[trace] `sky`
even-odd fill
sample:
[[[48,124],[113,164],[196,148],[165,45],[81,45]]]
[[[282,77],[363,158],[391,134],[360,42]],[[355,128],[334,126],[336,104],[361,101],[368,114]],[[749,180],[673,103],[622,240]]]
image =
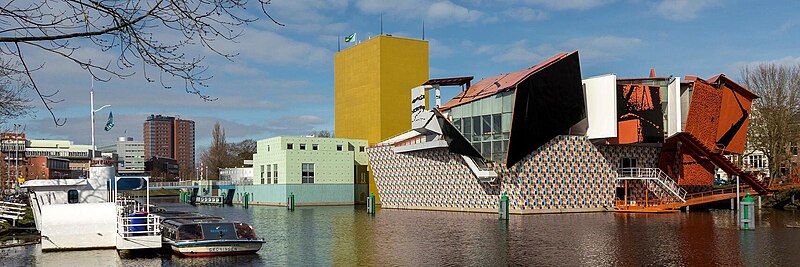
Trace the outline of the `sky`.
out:
[[[222,51],[239,54],[230,61],[202,47],[189,50],[187,57],[204,57],[211,78],[202,92],[218,100],[206,102],[176,86],[168,90],[158,83],[147,83],[139,72],[128,78],[94,83],[96,107],[109,104],[111,108],[98,112],[95,126],[97,145],[113,143],[118,136],[130,136],[142,141],[142,124],[150,114],[178,116],[196,122],[196,145],[198,150],[209,145],[213,124],[219,121],[226,132],[227,140],[262,139],[280,135],[304,135],[317,130],[334,131],[334,103],[333,58],[339,43],[344,50],[354,44],[343,42],[344,36],[356,33],[360,42],[380,34],[382,17],[384,34],[422,39],[422,27],[430,46],[430,78],[474,75],[474,80],[527,68],[557,53],[579,50],[583,77],[614,73],[621,77],[644,77],[653,67],[659,75],[710,77],[722,72],[738,81],[740,68],[762,63],[800,64],[800,17],[796,16],[800,1],[688,0],[496,0],[441,1],[437,0],[273,0],[267,9],[272,17],[286,26],[280,26],[264,19],[243,27],[244,35],[235,42],[220,42],[214,46]],[[86,71],[62,59],[29,49],[31,63],[44,67],[33,74],[43,92],[57,92],[64,101],[53,105],[57,118],[67,118],[66,125],[58,127],[33,93],[35,109],[32,115],[10,123],[22,124],[29,139],[67,139],[79,144],[90,144],[89,93],[92,81]],[[95,62],[110,62],[115,55],[85,44],[77,53]],[[106,133],[103,128],[109,110],[114,111],[115,127]],[[443,103],[458,92],[444,89]]]

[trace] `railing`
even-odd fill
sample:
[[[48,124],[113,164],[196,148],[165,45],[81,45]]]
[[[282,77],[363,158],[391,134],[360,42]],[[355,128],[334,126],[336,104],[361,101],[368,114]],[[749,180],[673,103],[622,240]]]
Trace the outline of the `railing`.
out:
[[[118,223],[117,221],[117,232],[121,237],[142,236],[153,236],[160,235],[160,216],[147,213],[136,214],[139,212],[147,210],[147,207],[136,201],[130,198],[118,198],[116,202]]]
[[[5,218],[10,219],[15,221],[21,219],[25,212],[25,204],[14,203],[8,202],[0,202],[0,218]]]
[[[253,185],[253,181],[250,179],[245,180],[239,180],[235,181],[223,180],[191,180],[175,182],[154,182],[150,183],[150,187],[156,187],[154,188],[163,187],[178,187],[201,186],[209,186],[209,181],[211,186],[230,185],[236,186],[237,185]]]
[[[152,182],[150,183],[150,187],[168,187],[187,186],[191,186],[195,185],[192,180],[186,180],[188,181],[170,182]]]
[[[729,188],[715,189],[715,190],[700,192],[693,193],[686,196],[690,199],[696,198],[713,196],[727,194],[734,194],[736,193],[736,189],[735,187],[731,187]],[[741,186],[740,189],[740,193],[745,193],[751,190],[753,190],[748,186]]]
[[[118,226],[118,232],[122,237],[141,236],[156,236],[161,234],[160,223],[161,217],[151,214],[146,214],[142,216],[123,216],[119,217]]]
[[[681,187],[665,173],[660,168],[620,168],[618,171],[619,175],[618,179],[655,180],[661,185],[662,189],[666,190],[679,201],[686,202],[687,191]],[[648,190],[655,192],[650,186],[648,186]],[[664,197],[662,193],[659,197]]]

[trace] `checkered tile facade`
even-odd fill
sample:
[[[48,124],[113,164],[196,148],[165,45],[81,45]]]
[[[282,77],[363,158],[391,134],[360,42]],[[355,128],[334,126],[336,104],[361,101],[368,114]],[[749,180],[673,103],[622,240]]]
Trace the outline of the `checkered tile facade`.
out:
[[[505,194],[509,196],[511,209],[516,211],[598,209],[613,206],[617,161],[625,155],[639,155],[639,166],[657,166],[658,147],[618,146],[594,146],[585,136],[558,136],[512,167],[507,169],[502,163],[490,163],[488,167],[499,173],[500,182],[496,185],[480,183],[460,156],[442,148],[395,154],[390,145],[372,147],[367,150],[375,180],[384,208],[411,208],[477,210],[496,209],[500,195]]]

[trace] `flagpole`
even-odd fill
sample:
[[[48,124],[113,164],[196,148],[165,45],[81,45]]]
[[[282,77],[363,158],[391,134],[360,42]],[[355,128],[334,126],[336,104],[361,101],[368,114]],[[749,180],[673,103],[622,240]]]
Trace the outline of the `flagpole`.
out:
[[[91,129],[91,141],[92,153],[94,154],[96,149],[95,142],[95,125],[94,127],[95,119],[95,113],[107,107],[111,107],[111,105],[105,105],[97,109],[94,109],[93,84],[93,82],[94,78],[92,77],[91,87],[90,92],[90,107]],[[95,155],[91,155],[92,158]]]
[[[340,42],[341,42],[340,38],[341,39],[339,34],[337,34],[337,51],[339,52],[341,51],[341,47]]]

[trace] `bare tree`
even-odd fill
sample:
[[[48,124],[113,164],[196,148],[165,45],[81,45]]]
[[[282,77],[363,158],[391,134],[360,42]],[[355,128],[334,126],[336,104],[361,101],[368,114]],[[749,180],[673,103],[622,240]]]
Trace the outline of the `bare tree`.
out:
[[[252,160],[257,148],[257,142],[251,139],[247,139],[237,143],[228,143],[228,153],[232,158],[232,166],[229,167],[234,167],[242,165],[244,160]]]
[[[20,73],[13,72],[12,69],[14,68],[13,64],[3,59],[0,59],[0,125],[5,124],[9,120],[24,116],[28,114],[31,108],[29,99],[25,97],[25,90],[28,89],[28,84],[25,80],[21,80]]]
[[[769,160],[770,177],[773,181],[777,179],[782,181],[788,178],[781,174],[780,168],[791,164],[791,157],[788,152],[788,148],[800,139],[800,65],[791,66],[772,64],[763,64],[756,66],[742,68],[741,75],[744,85],[760,97],[753,104],[750,125],[748,131],[748,148],[761,150]]]
[[[234,159],[229,152],[228,145],[226,142],[225,132],[223,128],[221,127],[219,122],[216,122],[212,131],[212,142],[208,149],[201,154],[201,161],[203,162],[204,166],[208,168],[208,179],[213,180],[219,180],[219,169],[222,168],[232,167]]]
[[[326,138],[332,138],[334,137],[332,133],[330,131],[324,130],[321,130],[317,131],[312,131],[308,134],[311,136]]]
[[[26,56],[29,52],[37,50],[66,59],[88,72],[95,80],[106,81],[114,77],[125,78],[134,75],[136,69],[141,68],[143,77],[150,82],[160,82],[163,87],[171,88],[170,81],[174,78],[182,82],[186,92],[197,95],[208,102],[215,99],[201,92],[205,81],[210,78],[202,56],[187,55],[187,47],[194,46],[204,47],[229,60],[236,55],[223,52],[214,47],[218,41],[233,41],[243,34],[242,26],[258,19],[245,11],[249,7],[259,7],[264,15],[278,25],[284,26],[272,18],[266,10],[270,0],[258,0],[252,5],[246,0],[139,0],[117,1],[87,0],[36,0],[16,1],[12,0],[0,5],[0,54],[17,59],[19,67],[3,67],[7,71],[25,74],[45,107],[51,114],[56,125],[63,125],[66,119],[57,119],[50,104],[60,102],[56,95],[58,90],[46,94],[37,84],[31,72],[44,68],[44,63],[32,64]],[[98,48],[103,52],[114,55],[115,59],[108,62],[94,62],[90,59],[80,57],[75,53],[83,46]],[[154,69],[156,73],[148,73],[148,68]]]

